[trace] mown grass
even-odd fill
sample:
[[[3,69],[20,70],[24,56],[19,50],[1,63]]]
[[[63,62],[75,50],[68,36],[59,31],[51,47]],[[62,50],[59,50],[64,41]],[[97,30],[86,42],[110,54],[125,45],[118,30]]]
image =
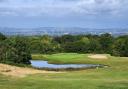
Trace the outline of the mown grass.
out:
[[[87,59],[88,59],[86,55],[87,54],[83,54],[71,53],[58,53],[60,54],[56,54],[46,55],[38,54],[32,55],[32,58],[35,60],[47,60],[51,63],[60,63],[58,64],[65,63],[78,63],[80,58],[80,60]]]
[[[126,62],[126,59],[128,59],[127,57],[117,57],[111,56],[108,54],[103,54],[105,55],[109,58],[107,59],[94,59],[87,57],[91,54],[84,54],[70,53],[60,53],[58,54],[45,55],[39,54],[33,54],[32,56],[33,60],[46,60],[50,63],[54,63],[57,64],[55,63],[60,64],[71,64],[69,63],[77,64],[75,63],[80,64],[100,64],[109,65],[113,65],[111,66],[117,65],[118,62],[120,65],[120,62]]]
[[[30,75],[26,77],[22,78],[18,78],[3,76],[5,75],[0,75],[0,89],[128,89],[128,58],[113,57],[109,55],[106,55],[110,58],[109,59],[103,60],[91,59],[86,56],[89,54],[68,54],[63,53],[63,54],[44,55],[38,55],[32,57],[35,59],[44,59],[50,61],[48,62],[52,62],[56,63],[56,61],[59,63],[86,63],[103,64],[111,66],[107,68],[92,69],[79,71],[74,71],[61,73],[53,74],[40,74]]]

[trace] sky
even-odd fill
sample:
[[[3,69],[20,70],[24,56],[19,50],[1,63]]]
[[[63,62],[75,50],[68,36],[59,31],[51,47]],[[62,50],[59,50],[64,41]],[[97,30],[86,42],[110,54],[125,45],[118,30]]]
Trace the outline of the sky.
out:
[[[128,28],[128,0],[0,0],[0,27],[20,27],[24,28],[29,27],[29,28],[42,27],[76,27],[95,28]]]

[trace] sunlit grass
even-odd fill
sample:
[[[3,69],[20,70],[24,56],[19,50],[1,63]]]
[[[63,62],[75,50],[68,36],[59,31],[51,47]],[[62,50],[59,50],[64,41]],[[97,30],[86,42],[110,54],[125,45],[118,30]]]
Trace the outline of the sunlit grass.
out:
[[[108,55],[108,59],[104,60],[100,59],[101,60],[88,58],[88,55],[90,54],[85,54],[67,53],[60,53],[62,54],[45,55],[39,54],[41,55],[35,54],[37,55],[33,55],[33,59],[47,60],[50,62],[54,62],[55,64],[56,60],[58,63],[84,63],[103,64],[108,65],[111,67],[95,69],[91,69],[79,71],[70,71],[62,73],[52,74],[42,74],[28,75],[27,77],[21,78],[13,78],[2,75],[0,75],[0,89],[128,89],[128,58],[126,57],[115,57]]]

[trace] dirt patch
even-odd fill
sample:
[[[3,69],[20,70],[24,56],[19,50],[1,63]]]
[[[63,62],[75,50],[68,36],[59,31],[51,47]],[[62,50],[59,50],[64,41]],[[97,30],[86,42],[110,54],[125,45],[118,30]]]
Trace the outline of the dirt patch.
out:
[[[5,64],[0,64],[0,73],[5,75],[19,77],[25,77],[27,75],[32,74],[45,73],[62,73],[60,72],[48,71],[40,70],[29,68],[18,67]]]
[[[108,57],[106,55],[102,54],[92,54],[94,55],[90,55],[87,57],[94,59],[108,59]]]

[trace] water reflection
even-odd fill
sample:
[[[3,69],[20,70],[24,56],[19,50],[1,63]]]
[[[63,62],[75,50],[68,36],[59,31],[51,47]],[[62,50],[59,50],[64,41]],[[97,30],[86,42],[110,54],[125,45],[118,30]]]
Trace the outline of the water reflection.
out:
[[[101,65],[87,64],[49,64],[48,61],[38,60],[31,60],[31,64],[33,67],[40,68],[50,68],[55,69],[68,68],[87,68],[94,67],[98,67]]]

